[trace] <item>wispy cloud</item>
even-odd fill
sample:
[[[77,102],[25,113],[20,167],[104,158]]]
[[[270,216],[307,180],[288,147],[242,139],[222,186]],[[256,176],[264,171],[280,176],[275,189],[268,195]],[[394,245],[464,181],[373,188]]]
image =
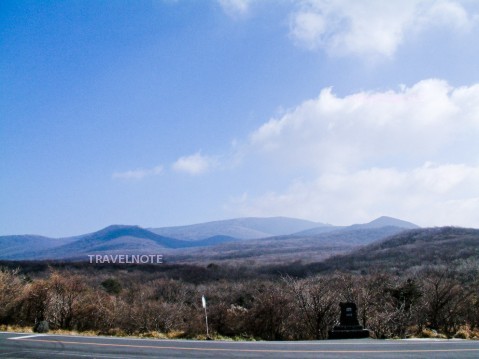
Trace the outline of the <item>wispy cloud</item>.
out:
[[[235,18],[243,17],[249,13],[250,7],[252,0],[218,0],[219,3],[225,13],[229,16]]]
[[[290,33],[293,39],[300,45],[310,49],[324,49],[332,55],[355,55],[371,57],[392,57],[406,35],[436,26],[444,26],[457,30],[469,29],[476,20],[478,16],[469,14],[463,3],[455,0],[414,0],[398,1],[366,0],[362,1],[352,0],[306,0],[301,2],[298,10],[292,14],[290,22]]]
[[[343,173],[325,173],[310,181],[302,180],[295,181],[282,192],[270,192],[257,196],[242,195],[234,199],[227,205],[227,209],[236,215],[253,216],[290,216],[322,221],[337,224],[344,224],[368,221],[385,214],[414,221],[426,225],[460,225],[477,227],[477,214],[479,210],[479,166],[470,166],[462,164],[447,164],[439,165],[427,163],[416,168],[405,170],[399,170],[395,168],[373,168]]]
[[[140,180],[146,178],[144,177],[154,176],[162,174],[163,170],[163,166],[155,166],[157,167],[146,169],[141,169],[131,170],[123,172],[117,172],[113,173],[112,177],[113,179],[126,180]]]
[[[215,166],[217,162],[215,158],[202,155],[199,151],[198,153],[188,156],[180,157],[172,166],[174,170],[180,172],[184,172],[193,175],[197,175],[202,174],[208,171]]]

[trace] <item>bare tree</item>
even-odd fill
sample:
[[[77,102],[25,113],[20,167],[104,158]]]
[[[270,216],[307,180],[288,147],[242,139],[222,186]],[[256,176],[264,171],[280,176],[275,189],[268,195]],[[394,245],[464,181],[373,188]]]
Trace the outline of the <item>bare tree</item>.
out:
[[[461,325],[464,325],[466,320],[464,304],[471,298],[472,292],[468,291],[456,280],[450,270],[446,269],[434,269],[426,272],[423,280],[424,290],[424,314],[422,320],[425,325],[433,329],[442,331],[448,335],[455,333]]]
[[[334,279],[321,276],[316,277],[304,279],[294,279],[290,277],[284,278],[288,288],[294,297],[294,302],[300,312],[301,318],[306,325],[307,337],[317,339],[326,339],[329,331],[339,317],[337,308],[340,301],[337,284]]]
[[[288,323],[289,317],[292,311],[292,305],[290,296],[285,291],[285,287],[281,283],[263,282],[255,288],[253,296],[253,308],[249,311],[250,317],[250,330],[253,335],[268,340],[280,340],[287,339],[288,333]]]
[[[0,268],[0,323],[4,320],[6,320],[11,310],[15,307],[16,303],[20,300],[24,287],[18,270],[12,270]]]

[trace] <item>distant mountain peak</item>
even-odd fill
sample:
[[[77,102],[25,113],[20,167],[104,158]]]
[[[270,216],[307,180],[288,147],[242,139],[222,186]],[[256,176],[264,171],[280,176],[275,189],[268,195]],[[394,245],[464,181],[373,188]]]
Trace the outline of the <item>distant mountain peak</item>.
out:
[[[420,227],[413,223],[409,222],[399,219],[387,216],[382,216],[377,218],[370,222],[362,224],[355,224],[346,228],[353,229],[371,229],[385,227],[394,227],[406,229],[416,229]]]
[[[100,230],[101,231],[112,231],[126,229],[143,229],[137,225],[128,225],[112,224],[114,225],[110,225]]]
[[[380,227],[387,226],[392,226],[405,228],[412,229],[416,228],[420,228],[420,227],[413,223],[399,219],[387,216],[381,216],[370,222],[366,225],[372,226],[376,226]]]

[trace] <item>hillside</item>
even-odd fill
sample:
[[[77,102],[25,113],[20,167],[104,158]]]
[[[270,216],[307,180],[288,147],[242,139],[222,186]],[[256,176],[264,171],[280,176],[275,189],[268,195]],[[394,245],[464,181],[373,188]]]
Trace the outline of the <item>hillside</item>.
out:
[[[350,270],[387,269],[401,271],[417,266],[432,265],[458,265],[462,261],[472,260],[479,261],[479,230],[454,227],[440,227],[408,230],[358,249],[349,254],[332,257],[317,265],[318,269],[325,269],[329,270],[342,269]]]
[[[171,261],[195,262],[217,261],[225,261],[229,262],[243,260],[254,260],[261,265],[272,263],[288,262],[300,260],[304,263],[320,261],[336,254],[345,253],[359,247],[404,231],[401,227],[383,227],[379,228],[339,229],[335,231],[311,235],[296,235],[280,236],[231,242],[212,247],[192,249],[185,251],[170,253],[169,257]]]
[[[155,228],[149,230],[160,235],[181,239],[192,240],[198,240],[218,235],[228,236],[240,239],[255,239],[282,235],[286,235],[317,227],[329,227],[320,223],[299,219],[283,217],[260,218],[251,217],[247,218],[241,218],[226,220],[215,221],[197,224],[182,226]]]
[[[343,231],[350,231],[360,229],[373,229],[389,227],[393,227],[405,229],[415,229],[420,227],[413,223],[398,219],[386,216],[382,216],[370,222],[362,224],[355,224],[348,226],[342,226],[324,225],[312,228],[295,233],[295,234],[300,236],[309,235],[314,235],[326,233],[330,232]]]
[[[68,244],[75,241],[75,238],[57,239],[34,235],[13,235],[11,236],[4,236],[0,237],[0,258],[5,259],[16,259],[18,254],[26,251],[35,252],[39,252],[51,249],[63,245]]]

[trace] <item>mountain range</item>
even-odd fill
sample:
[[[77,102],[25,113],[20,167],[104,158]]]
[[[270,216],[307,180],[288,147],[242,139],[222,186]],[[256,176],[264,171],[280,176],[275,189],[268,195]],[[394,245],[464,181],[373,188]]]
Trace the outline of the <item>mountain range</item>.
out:
[[[260,218],[249,217],[247,218],[240,218],[208,222],[204,223],[183,226],[156,228],[149,229],[154,233],[179,239],[194,240],[199,240],[213,236],[222,235],[232,237],[239,239],[256,239],[275,236],[295,233],[316,228],[334,228],[334,226],[300,219],[282,217]]]
[[[170,261],[228,260],[243,258],[261,258],[265,260],[275,260],[300,256],[304,256],[311,260],[322,258],[346,251],[399,233],[405,230],[419,228],[416,224],[389,217],[381,217],[369,223],[346,226],[336,226],[298,219],[282,217],[270,218],[242,218],[182,226],[145,229],[137,226],[113,225],[92,233],[66,238],[51,238],[34,235],[22,235],[0,236],[0,259],[13,260],[85,260],[89,254],[146,254],[150,253],[163,254]]]

